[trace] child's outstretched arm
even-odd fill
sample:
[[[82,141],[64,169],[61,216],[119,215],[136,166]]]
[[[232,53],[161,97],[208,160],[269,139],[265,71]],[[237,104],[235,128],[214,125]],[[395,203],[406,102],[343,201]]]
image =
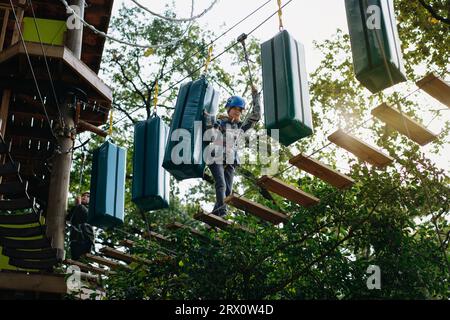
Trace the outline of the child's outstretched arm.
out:
[[[261,108],[260,95],[256,87],[252,87],[252,102],[253,108],[252,112],[244,123],[241,128],[244,132],[250,129],[251,128],[260,120],[261,116]]]

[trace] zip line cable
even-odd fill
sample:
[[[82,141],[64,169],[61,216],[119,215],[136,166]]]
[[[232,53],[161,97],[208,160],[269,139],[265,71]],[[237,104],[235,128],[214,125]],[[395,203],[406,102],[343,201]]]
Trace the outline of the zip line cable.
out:
[[[130,42],[125,40],[119,39],[109,35],[104,32],[99,30],[95,27],[87,22],[81,17],[77,14],[75,10],[70,7],[66,0],[60,0],[63,4],[68,12],[69,12],[88,28],[96,34],[101,36],[112,41],[123,44],[128,46],[146,49],[153,48],[153,49],[160,48],[172,47],[179,43],[183,39],[184,39],[190,29],[192,25],[192,20],[188,25],[182,34],[179,38],[167,43],[163,44],[138,44]],[[191,16],[193,16],[194,10],[194,0],[192,0],[191,12]]]
[[[134,4],[142,9],[147,12],[161,19],[166,20],[172,22],[189,22],[197,19],[203,16],[211,10],[219,1],[220,0],[214,0],[207,9],[196,15],[194,15],[189,18],[173,18],[159,14],[151,10],[147,7],[135,0],[131,0]]]

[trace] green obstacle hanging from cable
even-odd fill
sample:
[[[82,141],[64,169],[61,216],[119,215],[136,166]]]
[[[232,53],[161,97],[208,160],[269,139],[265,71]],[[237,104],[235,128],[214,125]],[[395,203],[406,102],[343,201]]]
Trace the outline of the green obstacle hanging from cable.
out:
[[[261,52],[263,75],[264,108],[265,126],[272,138],[277,138],[273,130],[278,128],[278,141],[284,145],[287,146],[303,138],[313,134],[313,129],[306,68],[305,63],[305,57],[303,45],[290,36],[286,30],[283,30],[274,37],[261,45]]]
[[[203,177],[203,172],[205,168],[205,164],[203,152],[207,145],[203,140],[203,134],[205,130],[204,119],[203,115],[205,110],[209,114],[216,115],[218,108],[219,92],[212,87],[208,82],[204,76],[198,80],[189,82],[182,85],[179,91],[164,157],[163,166],[168,172],[178,180]]]
[[[93,160],[91,176],[91,184],[90,188],[91,198],[89,209],[88,223],[101,228],[109,228],[119,226],[123,224],[124,218],[125,179],[126,173],[126,149],[117,146],[108,140],[93,152]]]
[[[133,179],[132,188],[132,201],[142,210],[147,211],[167,208],[169,205],[169,174],[162,166],[164,154],[169,128],[160,117],[156,116],[150,119],[136,123],[134,127]]]
[[[353,62],[356,78],[368,89],[373,93],[379,92],[398,83],[406,81],[406,78],[399,38],[396,23],[393,0],[346,0],[345,3],[353,57]]]

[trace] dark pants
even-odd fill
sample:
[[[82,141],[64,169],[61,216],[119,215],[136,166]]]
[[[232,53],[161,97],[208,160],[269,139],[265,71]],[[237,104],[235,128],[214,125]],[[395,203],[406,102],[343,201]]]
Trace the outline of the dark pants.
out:
[[[234,165],[215,164],[215,163],[209,166],[212,174],[215,180],[216,202],[214,208],[213,214],[220,216],[224,216],[227,212],[227,208],[224,202],[225,197],[231,195],[233,187],[233,182],[235,167]]]

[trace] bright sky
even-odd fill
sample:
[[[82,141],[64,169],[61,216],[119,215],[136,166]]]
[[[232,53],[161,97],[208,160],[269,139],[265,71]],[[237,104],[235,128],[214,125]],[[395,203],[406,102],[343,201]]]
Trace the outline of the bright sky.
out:
[[[339,28],[348,33],[344,0],[316,0],[312,1],[300,0],[293,0],[283,11],[283,20],[285,28],[298,40],[305,45],[307,70],[311,72],[315,70],[322,58],[320,54],[313,46],[313,41],[320,42],[330,38]],[[220,0],[218,4],[207,14],[198,20],[200,25],[219,34],[248,14],[267,0]],[[216,51],[221,51],[224,46],[236,39],[239,35],[252,29],[277,9],[277,0],[273,1],[222,39],[216,46]],[[441,109],[446,107],[420,92],[414,96],[424,102],[424,109],[421,115],[426,126],[431,121],[430,129],[436,133],[441,131],[444,118],[449,119],[450,111],[444,111],[444,116],[439,119],[433,119],[432,115],[427,113],[427,109]],[[262,41],[269,39],[278,32],[278,18],[276,14],[271,20],[266,23],[253,34]],[[172,0],[137,0],[142,4],[157,12],[164,12],[164,6]],[[177,7],[177,17],[189,17],[191,0],[175,0]],[[449,171],[450,158],[449,154],[443,154],[432,158],[440,167]],[[195,0],[195,12],[199,13],[209,6],[212,0]],[[123,2],[129,7],[135,6],[130,0],[116,0],[112,15],[116,15]],[[410,87],[402,87],[401,89],[410,90],[415,88],[409,83]],[[431,147],[422,148],[424,152]],[[282,0],[283,5],[288,0]],[[319,134],[317,138],[324,139]],[[320,127],[315,129],[320,132]]]

